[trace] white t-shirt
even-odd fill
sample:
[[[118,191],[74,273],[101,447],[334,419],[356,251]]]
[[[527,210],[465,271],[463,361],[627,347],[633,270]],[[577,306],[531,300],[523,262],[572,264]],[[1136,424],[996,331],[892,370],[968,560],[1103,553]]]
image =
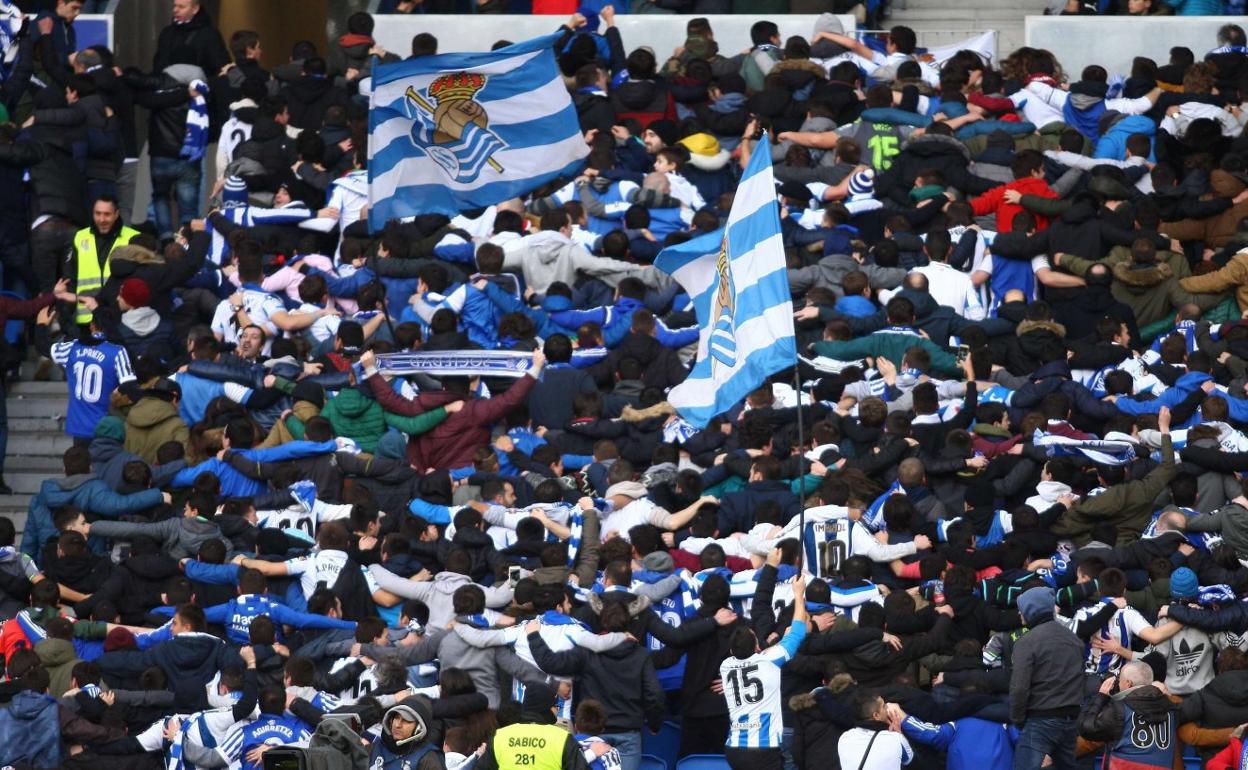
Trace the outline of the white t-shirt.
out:
[[[284,561],[289,576],[300,576],[302,589],[306,597],[311,597],[320,583],[324,582],[327,587],[333,588],[349,556],[344,552],[335,550],[315,551],[312,555]],[[370,593],[375,593],[380,587],[367,569],[361,568]]]
[[[1095,632],[1101,639],[1107,640],[1112,639],[1125,648],[1130,649],[1134,640],[1142,629],[1150,627],[1150,623],[1134,608],[1130,606],[1117,610],[1107,624],[1101,629]],[[1106,654],[1090,645],[1084,665],[1086,673],[1117,673],[1125,661],[1119,655],[1111,653]],[[1073,631],[1077,628],[1078,624],[1100,612],[1103,606],[1101,601],[1078,609],[1072,618],[1062,618],[1062,622]]]
[[[886,730],[877,733],[864,728],[856,727],[844,732],[837,745],[841,768],[861,768],[861,770],[895,770],[903,765],[908,765],[914,757],[914,753],[906,737],[900,733]]]
[[[949,307],[962,316],[973,321],[983,320],[987,313],[969,275],[945,263],[932,262],[925,266],[916,268],[911,271],[927,277],[931,296],[940,304]]]
[[[311,538],[315,539],[318,524],[327,521],[344,519],[350,516],[352,509],[351,504],[330,504],[317,499],[311,511],[297,504],[278,510],[256,511],[258,526],[277,529],[299,529]]]

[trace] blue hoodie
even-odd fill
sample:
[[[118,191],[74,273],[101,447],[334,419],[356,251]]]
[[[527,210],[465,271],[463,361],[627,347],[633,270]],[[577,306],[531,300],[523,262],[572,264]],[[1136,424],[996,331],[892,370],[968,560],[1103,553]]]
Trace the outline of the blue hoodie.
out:
[[[163,497],[160,489],[150,489],[130,495],[121,495],[114,491],[102,480],[89,473],[58,479],[50,479],[43,481],[40,490],[31,500],[28,507],[28,515],[20,550],[40,565],[44,543],[58,534],[53,521],[52,510],[72,505],[85,512],[105,517],[116,518],[124,514],[134,513],[161,504]]]
[[[616,348],[630,332],[633,313],[645,307],[644,301],[622,297],[617,299],[612,306],[604,306],[587,310],[569,310],[554,314],[550,317],[556,323],[574,328],[586,323],[598,323],[602,329],[604,343],[609,348]],[[669,348],[678,348],[697,340],[699,335],[699,328],[695,326],[672,330],[656,319],[655,338],[662,345]]]
[[[1126,141],[1133,134],[1144,134],[1150,138],[1150,149],[1148,157],[1149,162],[1156,162],[1155,147],[1156,124],[1150,119],[1142,115],[1130,115],[1121,119],[1096,141],[1092,158],[1099,159],[1126,160]]]
[[[1213,379],[1209,374],[1201,372],[1187,372],[1181,376],[1173,387],[1169,388],[1156,399],[1147,401],[1137,401],[1130,399],[1119,398],[1115,402],[1117,409],[1123,413],[1132,415],[1157,414],[1162,406],[1173,408],[1201,387],[1203,383]],[[1238,420],[1243,418],[1235,416],[1233,407],[1231,411],[1231,418]]]
[[[58,701],[46,694],[25,690],[15,695],[8,707],[0,710],[0,765],[11,766],[22,763],[37,769],[62,767],[62,763],[58,709]]]
[[[946,752],[948,770],[1012,770],[1014,750],[1020,732],[1014,727],[973,717],[969,717],[942,724],[930,724],[908,715],[901,725],[903,734],[912,741]]]
[[[554,334],[563,334],[575,338],[577,331],[576,326],[568,327],[552,320],[553,315],[571,310],[573,306],[570,299],[559,295],[549,295],[544,298],[540,309],[531,307],[492,282],[486,282],[485,294],[494,305],[505,314],[516,312],[522,312],[532,320],[536,328],[536,335],[544,339]]]
[[[186,468],[177,474],[169,485],[174,488],[190,487],[201,473],[212,472],[220,481],[222,497],[253,497],[265,491],[267,482],[257,481],[241,473],[227,462],[212,457],[194,466]],[[323,442],[295,441],[265,449],[251,449],[237,450],[238,454],[253,462],[283,462],[337,451],[337,443],[333,440]]]

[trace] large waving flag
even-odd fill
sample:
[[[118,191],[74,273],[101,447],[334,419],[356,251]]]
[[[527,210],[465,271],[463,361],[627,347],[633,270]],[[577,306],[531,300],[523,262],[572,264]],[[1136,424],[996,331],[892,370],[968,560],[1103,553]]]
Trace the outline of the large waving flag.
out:
[[[726,228],[663,250],[655,261],[655,266],[673,276],[691,295],[701,330],[697,358],[688,380],[670,391],[668,400],[687,421],[701,429],[714,417],[728,410],[774,373],[796,364],[796,347],[791,300],[779,222],[776,192],[770,155],[765,141],[751,158],[737,191]]]
[[[575,172],[588,152],[569,93],[557,69],[553,48],[556,34],[487,52],[428,56],[374,68],[369,135],[370,228],[377,231],[389,220],[425,213],[457,214],[464,210],[488,206],[528,192],[552,179]]]

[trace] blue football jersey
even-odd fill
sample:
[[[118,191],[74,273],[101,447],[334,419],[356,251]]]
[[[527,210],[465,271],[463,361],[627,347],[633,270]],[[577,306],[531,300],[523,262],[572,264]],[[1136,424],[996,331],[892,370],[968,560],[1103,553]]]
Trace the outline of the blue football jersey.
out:
[[[84,344],[78,341],[56,343],[52,348],[52,359],[65,369],[69,396],[66,423],[66,434],[76,437],[93,438],[96,424],[108,414],[110,396],[120,385],[135,379],[128,355],[124,347],[102,340],[93,344]]]

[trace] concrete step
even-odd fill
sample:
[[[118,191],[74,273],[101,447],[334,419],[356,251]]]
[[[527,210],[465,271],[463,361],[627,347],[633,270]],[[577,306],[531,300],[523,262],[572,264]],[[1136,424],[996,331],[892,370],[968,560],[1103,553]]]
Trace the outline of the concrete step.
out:
[[[29,380],[8,383],[7,393],[10,397],[15,396],[44,396],[65,398],[66,394],[66,386],[64,382],[41,382]]]
[[[62,475],[62,471],[58,470],[52,473],[29,470],[20,470],[15,468],[12,472],[6,469],[5,480],[11,489],[16,493],[24,495],[33,495],[38,492],[43,481],[49,478],[54,478]],[[6,459],[6,464],[15,458]]]
[[[73,438],[61,433],[58,425],[55,431],[45,430],[34,432],[13,432],[11,427],[9,438],[10,457],[15,457],[20,455],[33,456],[44,458],[51,457],[59,459],[68,448],[72,446]]]
[[[35,376],[41,367],[37,361],[25,361],[20,364],[20,377],[23,382],[35,382]],[[46,382],[56,382],[63,383],[65,378],[63,370],[55,364],[44,367],[44,373],[47,377]]]
[[[10,439],[12,443],[14,434],[35,434],[52,436],[56,435],[63,436],[65,421],[63,414],[51,416],[17,417],[10,411],[7,423],[10,431]],[[15,451],[16,445],[10,450]]]
[[[47,418],[64,417],[68,405],[65,397],[55,398],[44,396],[37,396],[33,397],[15,397],[7,400],[8,414],[10,418]]]
[[[58,477],[63,475],[63,464],[60,455],[45,455],[24,454],[8,456],[5,461],[5,469],[6,477],[11,472],[45,472],[45,478],[52,477]]]

